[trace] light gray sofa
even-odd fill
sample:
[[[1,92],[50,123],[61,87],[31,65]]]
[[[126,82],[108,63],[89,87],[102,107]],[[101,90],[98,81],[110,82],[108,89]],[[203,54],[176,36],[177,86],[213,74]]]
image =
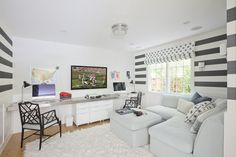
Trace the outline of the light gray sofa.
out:
[[[177,106],[179,98],[190,99],[190,97],[180,96],[164,95],[161,105],[154,106],[146,108],[146,110],[153,112],[159,115],[163,118],[163,122],[154,126],[149,129],[150,141],[150,151],[158,157],[223,157],[223,130],[224,126],[223,121],[223,113],[226,107],[226,100],[217,100],[218,103],[216,107],[220,106],[219,111],[215,113],[205,120],[201,126],[197,134],[192,133],[190,130],[191,126],[185,122],[185,115],[177,110]]]

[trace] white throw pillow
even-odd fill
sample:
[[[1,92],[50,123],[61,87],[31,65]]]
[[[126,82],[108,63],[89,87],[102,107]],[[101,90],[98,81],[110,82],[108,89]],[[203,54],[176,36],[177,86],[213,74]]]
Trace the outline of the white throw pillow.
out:
[[[190,109],[188,114],[187,114],[185,122],[188,123],[193,124],[196,120],[199,115],[215,107],[215,104],[213,102],[209,101],[203,101],[205,102],[201,102],[195,105]]]
[[[180,98],[178,102],[177,109],[179,111],[185,114],[187,114],[192,107],[193,107],[194,103],[190,101],[185,100]]]

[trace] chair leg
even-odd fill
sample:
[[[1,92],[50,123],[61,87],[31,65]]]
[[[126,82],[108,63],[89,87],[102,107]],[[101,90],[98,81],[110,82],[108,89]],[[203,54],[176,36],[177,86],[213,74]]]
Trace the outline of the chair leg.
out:
[[[60,133],[60,138],[62,136],[62,132],[61,125],[61,121],[59,121],[59,125]]]
[[[40,137],[39,150],[41,150],[42,141],[42,137],[43,135],[44,129],[41,129],[40,132]]]
[[[23,147],[24,135],[24,129],[22,127],[21,138],[21,149]]]

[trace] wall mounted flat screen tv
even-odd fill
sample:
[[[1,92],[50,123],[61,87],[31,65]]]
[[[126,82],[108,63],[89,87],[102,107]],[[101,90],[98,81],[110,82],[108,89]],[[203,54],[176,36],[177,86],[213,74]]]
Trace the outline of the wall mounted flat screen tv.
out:
[[[82,89],[94,89],[103,88],[107,88],[107,67],[103,67],[85,66],[71,66],[71,90]]]

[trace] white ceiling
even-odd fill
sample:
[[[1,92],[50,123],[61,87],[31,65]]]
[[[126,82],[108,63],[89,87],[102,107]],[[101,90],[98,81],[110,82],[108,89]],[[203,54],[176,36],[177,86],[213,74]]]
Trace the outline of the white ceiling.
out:
[[[67,43],[104,48],[114,50],[130,51],[148,47],[207,31],[224,26],[226,22],[226,0],[1,0],[0,5],[0,17],[10,28],[14,36]],[[111,25],[120,22],[127,23],[129,28],[128,33],[125,37],[117,39],[111,33]],[[202,30],[191,31],[191,28],[197,26],[203,26]],[[191,21],[186,25],[182,24],[186,21]]]

